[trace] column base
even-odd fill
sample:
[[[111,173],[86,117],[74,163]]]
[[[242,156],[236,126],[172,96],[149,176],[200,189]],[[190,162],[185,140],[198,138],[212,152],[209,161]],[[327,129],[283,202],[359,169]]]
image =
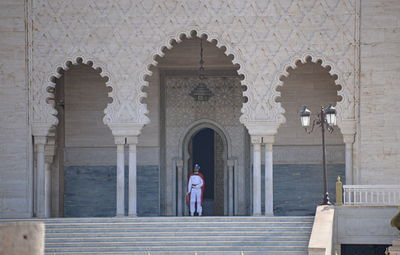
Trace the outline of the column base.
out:
[[[263,215],[260,213],[253,213],[252,216],[258,217]]]
[[[128,217],[137,217],[137,214],[128,214]]]
[[[125,217],[125,215],[123,214],[118,214],[114,217]]]
[[[274,217],[274,214],[272,213],[266,213],[265,216],[272,217]]]

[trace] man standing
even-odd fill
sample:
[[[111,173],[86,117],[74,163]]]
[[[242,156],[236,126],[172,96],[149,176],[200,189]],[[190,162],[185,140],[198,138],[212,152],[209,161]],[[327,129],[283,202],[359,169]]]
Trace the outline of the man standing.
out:
[[[203,198],[204,184],[205,184],[204,180],[204,176],[200,173],[199,172],[200,167],[197,163],[194,168],[193,174],[190,175],[188,183],[188,190],[187,195],[191,196],[190,197],[190,209],[191,217],[192,215],[193,217],[197,207],[197,212],[200,217],[202,214],[202,206]]]

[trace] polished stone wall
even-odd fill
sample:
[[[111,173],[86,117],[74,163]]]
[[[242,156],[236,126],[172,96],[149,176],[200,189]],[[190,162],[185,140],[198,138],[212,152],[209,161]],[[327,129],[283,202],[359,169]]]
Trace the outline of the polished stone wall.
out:
[[[64,217],[114,217],[116,213],[116,166],[69,166],[65,168],[65,174],[64,179],[65,183],[64,204]],[[152,216],[159,215],[159,170],[158,166],[138,166],[137,178],[137,204],[139,216]],[[126,165],[125,170],[125,200],[126,208],[128,208],[128,168]]]
[[[32,161],[32,145],[31,130],[29,122],[30,117],[29,112],[29,88],[27,76],[26,50],[25,9],[25,1],[21,0],[4,0],[0,2],[0,131],[0,217],[28,217],[32,216],[32,186],[33,182]]]
[[[322,164],[274,164],[273,169],[274,215],[279,216],[289,215],[293,216],[314,215],[317,206],[322,202],[323,195],[323,169]],[[335,185],[337,176],[341,176],[344,183],[345,181],[344,175],[345,171],[345,164],[327,164],[328,178],[328,191],[330,196],[331,202],[335,202]],[[264,184],[262,184],[262,209],[264,206]],[[262,176],[264,179],[264,173],[262,170]]]

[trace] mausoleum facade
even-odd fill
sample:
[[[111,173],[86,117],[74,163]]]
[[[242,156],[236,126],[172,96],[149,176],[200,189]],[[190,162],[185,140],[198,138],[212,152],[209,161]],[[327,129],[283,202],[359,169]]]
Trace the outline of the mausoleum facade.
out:
[[[1,108],[0,201],[0,217],[124,216],[189,215],[184,201],[188,177],[195,163],[204,162],[202,169],[207,176],[206,210],[209,215],[307,215],[312,213],[319,201],[322,185],[320,133],[306,134],[300,124],[299,110],[306,105],[316,114],[322,106],[335,105],[337,112],[337,124],[332,134],[327,134],[329,185],[332,190],[338,174],[348,184],[400,184],[398,169],[400,158],[398,122],[400,19],[400,10],[396,1],[333,0],[329,1],[158,1],[154,0],[130,1],[119,0],[81,1],[28,0],[1,2],[1,55],[0,76],[2,80]],[[211,96],[205,100],[192,96],[199,83],[205,85]],[[200,51],[204,54],[204,79],[199,79]]]

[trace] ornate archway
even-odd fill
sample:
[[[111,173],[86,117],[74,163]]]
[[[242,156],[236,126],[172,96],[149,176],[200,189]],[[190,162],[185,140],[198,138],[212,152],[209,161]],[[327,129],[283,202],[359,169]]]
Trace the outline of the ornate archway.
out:
[[[354,98],[353,89],[348,85],[344,79],[344,75],[334,62],[327,59],[326,57],[318,56],[312,53],[306,53],[294,56],[285,64],[282,67],[275,77],[274,84],[274,90],[276,91],[278,87],[283,86],[282,78],[289,76],[289,69],[296,69],[299,63],[305,64],[309,59],[314,63],[319,63],[323,67],[328,69],[331,76],[335,77],[335,83],[337,86],[341,86],[341,88],[338,92],[338,94],[342,99],[338,102],[336,106],[338,114],[338,118],[341,120],[354,119]],[[281,110],[277,111],[282,115],[278,118],[282,124],[285,120],[283,114],[284,110],[279,103],[275,102],[276,106]],[[274,102],[278,96],[280,96],[279,91],[274,97]],[[339,127],[342,122],[339,121]]]
[[[113,100],[104,111],[105,115],[103,121],[106,124],[110,123],[111,119],[111,113],[114,111],[115,93],[112,83],[111,84],[112,75],[101,67],[105,66],[99,61],[80,56],[68,59],[54,67],[53,67],[55,71],[48,75],[45,83],[40,84],[40,86],[33,86],[33,136],[47,136],[50,129],[58,124],[57,113],[53,102],[55,97],[54,93],[56,79],[60,78],[63,72],[68,71],[72,65],[85,64],[98,71],[103,78],[107,78],[106,86],[111,88],[108,96],[113,99]]]
[[[157,58],[162,58],[167,50],[172,50],[174,42],[180,43],[185,36],[188,39],[196,37],[205,39],[209,42],[215,44],[216,47],[223,50],[226,56],[232,56],[232,65],[239,65],[239,69],[236,71],[241,78],[241,85],[247,87],[247,83],[246,79],[247,75],[245,70],[241,67],[245,64],[241,56],[240,51],[237,47],[233,47],[230,42],[229,42],[218,34],[199,29],[190,28],[184,31],[177,32],[176,34],[170,36],[166,39],[165,44],[159,47],[156,52],[147,57],[147,59],[151,59],[150,63],[146,65],[144,70],[140,72],[140,83],[137,89],[137,93],[138,97],[136,101],[140,103],[141,112],[143,115],[141,118],[142,123],[145,124],[149,123],[150,119],[146,115],[148,112],[147,105],[141,102],[143,98],[147,97],[147,95],[143,90],[145,86],[149,86],[149,82],[147,81],[147,77],[151,76],[153,72],[151,70],[152,67],[156,67],[158,65]],[[247,89],[243,91],[243,96],[247,99],[243,105],[247,104],[249,99],[248,100]]]
[[[216,134],[219,141],[215,142],[220,146],[222,146],[222,151],[214,152],[214,155],[221,154],[217,156],[223,161],[218,163],[219,167],[216,171],[221,171],[215,174],[216,176],[221,177],[216,183],[215,187],[206,187],[209,188],[219,190],[224,196],[219,198],[220,204],[222,201],[223,208],[222,215],[232,215],[234,210],[233,205],[234,196],[233,169],[228,167],[228,161],[231,157],[231,144],[228,132],[220,125],[214,121],[210,120],[198,120],[187,128],[183,137],[180,138],[179,147],[180,154],[183,160],[183,169],[179,169],[177,177],[178,189],[178,196],[177,207],[178,215],[183,214],[188,215],[187,208],[183,206],[184,201],[184,195],[187,188],[187,181],[189,172],[193,165],[191,147],[192,140],[196,134],[205,129],[212,129]],[[182,207],[186,208],[186,210],[182,210]]]
[[[106,87],[109,87],[107,83],[109,80],[108,74],[99,67],[94,65],[93,61],[89,60],[85,60],[81,57],[77,57],[72,61],[66,61],[62,66],[57,68],[56,73],[50,77],[49,83],[43,85],[41,89],[46,91],[43,93],[35,94],[33,108],[34,119],[33,124],[33,132],[37,165],[35,171],[34,193],[35,195],[35,214],[38,216],[50,216],[51,196],[51,166],[57,153],[57,146],[60,141],[57,137],[56,127],[59,121],[56,108],[63,111],[64,107],[64,100],[56,102],[56,82],[62,75],[74,66],[83,65],[95,71],[105,85],[105,95],[109,97],[113,95],[113,91],[106,91]],[[57,198],[55,201],[60,206],[54,206],[55,214],[59,216],[63,214],[58,210],[62,209],[62,198],[59,202]],[[60,188],[53,188],[58,192]],[[104,117],[103,122],[106,122],[106,117]],[[105,111],[102,107],[100,111]],[[56,187],[60,187],[58,182]],[[36,87],[36,93],[39,88]]]
[[[357,173],[353,173],[353,146],[355,139],[356,128],[355,97],[356,99],[355,90],[356,86],[347,82],[345,78],[354,74],[343,73],[339,67],[332,61],[327,58],[310,52],[307,52],[300,55],[293,56],[287,63],[283,65],[280,72],[275,77],[274,83],[275,92],[278,87],[283,86],[282,77],[288,77],[290,69],[296,69],[299,63],[305,64],[309,60],[314,63],[318,63],[323,67],[328,69],[330,74],[335,80],[335,84],[342,87],[338,92],[338,96],[340,96],[341,100],[337,102],[336,106],[338,118],[338,125],[341,131],[346,148],[345,150],[346,180],[346,184],[352,184]],[[282,107],[281,104],[275,101],[278,96],[280,96],[279,91],[274,98],[274,102],[277,108],[279,106],[280,118],[279,116],[280,123],[284,123],[285,119],[283,115],[285,111]],[[357,81],[355,78],[355,84]]]

